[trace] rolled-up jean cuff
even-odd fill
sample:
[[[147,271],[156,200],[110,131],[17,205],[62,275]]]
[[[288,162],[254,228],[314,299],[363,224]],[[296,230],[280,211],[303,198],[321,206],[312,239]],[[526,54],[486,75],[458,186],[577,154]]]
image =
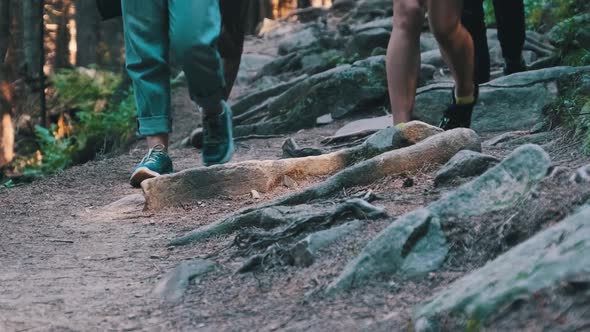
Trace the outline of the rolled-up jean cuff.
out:
[[[170,117],[162,116],[156,116],[150,117],[138,118],[139,125],[138,126],[138,134],[141,136],[149,136],[159,134],[164,134],[172,132],[172,120]]]
[[[205,97],[197,96],[193,96],[193,99],[201,108],[206,109],[215,109],[220,107],[220,102],[224,99],[225,93],[223,88],[221,88],[215,93],[211,95]]]

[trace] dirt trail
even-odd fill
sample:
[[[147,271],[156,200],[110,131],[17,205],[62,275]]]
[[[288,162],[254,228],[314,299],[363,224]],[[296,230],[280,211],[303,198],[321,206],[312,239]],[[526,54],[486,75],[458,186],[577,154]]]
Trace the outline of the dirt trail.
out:
[[[0,191],[0,218],[2,225],[0,236],[0,331],[48,330],[53,331],[84,330],[168,330],[172,328],[190,329],[194,326],[178,323],[184,311],[160,306],[159,300],[151,294],[155,282],[160,275],[184,259],[207,254],[208,248],[195,248],[191,250],[168,250],[166,243],[175,236],[230,212],[254,203],[249,197],[229,197],[205,202],[201,205],[168,210],[152,214],[148,213],[125,220],[110,220],[100,217],[103,207],[127,195],[141,193],[127,184],[129,173],[143,153],[143,145],[140,141],[129,153],[114,158],[97,161],[74,167],[46,179],[34,183]],[[239,142],[234,161],[254,159],[274,159],[280,157],[283,138]],[[190,149],[172,151],[176,169],[181,170],[201,164],[198,151]],[[199,120],[185,92],[180,92],[175,96],[176,118]],[[295,138],[303,144],[315,143],[325,136],[329,136],[342,122],[330,126],[298,133]],[[191,126],[176,129],[175,138],[180,138],[189,133]],[[184,308],[200,317],[199,310],[209,311],[207,304],[193,312],[193,304],[187,304]],[[216,321],[223,322],[225,313],[218,311]]]
[[[188,207],[143,214],[120,220],[100,219],[102,207],[122,197],[139,192],[126,184],[129,172],[144,151],[137,147],[127,154],[74,167],[44,180],[0,192],[0,219],[3,223],[0,238],[0,331],[173,330],[279,330],[306,330],[378,328],[381,321],[394,321],[399,328],[408,317],[407,309],[465,272],[432,274],[427,282],[405,285],[404,291],[396,290],[396,280],[389,281],[387,295],[383,295],[383,285],[368,287],[341,298],[327,299],[312,293],[318,286],[327,284],[339,271],[353,252],[358,252],[366,241],[386,226],[387,222],[372,222],[361,237],[345,241],[338,248],[328,253],[317,263],[306,269],[281,268],[269,273],[236,275],[223,268],[191,286],[182,303],[176,306],[165,305],[151,293],[157,278],[184,259],[205,256],[229,245],[233,239],[215,239],[198,246],[171,249],[166,247],[169,240],[189,230],[256,202],[249,197],[224,197]],[[417,184],[412,188],[403,188],[404,177],[391,178],[372,188],[383,198],[379,203],[393,216],[400,215],[436,199],[441,193],[432,186],[432,168],[410,175]],[[240,142],[235,161],[279,157],[282,138]],[[315,143],[335,130],[341,123],[298,133],[294,137],[303,144]],[[184,149],[171,152],[178,170],[200,163],[196,150]],[[175,96],[179,110],[190,111],[191,106],[183,92]],[[572,168],[581,162],[570,164],[571,154],[562,152],[560,159]],[[229,262],[229,255],[220,254],[219,260]],[[287,192],[287,188],[274,192],[274,196]],[[505,151],[490,151],[503,156]]]

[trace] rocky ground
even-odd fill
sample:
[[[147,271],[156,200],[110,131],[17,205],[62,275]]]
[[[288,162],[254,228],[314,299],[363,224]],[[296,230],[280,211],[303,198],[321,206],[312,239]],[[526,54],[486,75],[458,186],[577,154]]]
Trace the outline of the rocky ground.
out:
[[[501,78],[499,46],[493,29],[489,33],[496,79],[482,87],[480,104],[474,116],[473,130],[461,129],[442,133],[434,127],[452,89],[432,36],[425,32],[421,42],[423,64],[416,110],[417,121],[398,129],[389,128],[383,54],[391,26],[390,1],[341,1],[331,10],[306,11],[291,22],[265,22],[262,35],[248,40],[239,82],[233,94],[238,150],[231,164],[202,169],[198,152],[199,134],[191,131],[199,119],[183,88],[175,93],[174,161],[178,174],[146,182],[140,191],[127,186],[129,172],[143,153],[142,142],[126,154],[94,161],[27,185],[0,191],[0,331],[148,330],[153,331],[313,330],[374,331],[408,330],[581,331],[590,329],[590,167],[590,159],[580,153],[580,142],[566,129],[554,124],[548,107],[564,96],[564,87],[574,85],[582,94],[590,91],[590,68],[553,67],[553,49],[547,36],[529,33],[526,57],[532,71]]]

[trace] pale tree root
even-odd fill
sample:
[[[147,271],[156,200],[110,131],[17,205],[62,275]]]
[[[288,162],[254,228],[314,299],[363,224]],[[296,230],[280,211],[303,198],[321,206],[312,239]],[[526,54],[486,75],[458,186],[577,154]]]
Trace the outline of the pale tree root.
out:
[[[341,231],[338,225],[342,220],[352,219],[357,220],[371,220],[388,217],[387,213],[382,209],[376,207],[364,200],[356,198],[344,201],[336,206],[319,213],[305,213],[290,219],[287,225],[275,231],[263,232],[252,230],[241,231],[236,237],[234,244],[242,255],[252,255],[237,272],[249,272],[261,268],[267,268],[277,265],[311,265],[313,259],[308,240],[296,241],[307,234],[317,234],[321,232],[327,233],[331,230]],[[324,245],[337,239],[335,235],[317,235],[322,238],[313,245],[319,246]],[[308,252],[302,253],[305,248]]]
[[[327,198],[344,188],[369,184],[388,176],[417,170],[429,165],[442,164],[449,160],[458,152],[465,149],[481,151],[481,142],[479,136],[473,131],[469,129],[455,129],[431,137],[412,146],[388,152],[341,171],[320,184],[309,188],[300,193],[293,194],[258,207],[243,210],[220,222],[200,228],[172,242],[171,245],[184,245],[201,240],[221,233],[220,229],[227,228],[226,233],[234,231],[239,227],[249,227],[250,220],[256,220],[261,215],[270,213],[278,209],[284,213],[290,209],[282,205],[301,205],[316,199]],[[291,210],[298,211],[297,206]]]
[[[384,152],[414,144],[439,133],[440,129],[421,122],[411,122],[401,129],[393,128],[386,129],[376,134],[360,146],[341,150],[324,155],[280,160],[251,161],[208,167],[201,167],[144,181],[142,185],[148,210],[191,203],[197,200],[224,195],[243,195],[255,190],[259,192],[268,192],[283,182],[284,177],[288,176],[296,180],[303,180],[309,177],[331,175],[360,161],[371,158]]]
[[[242,229],[253,228],[268,230],[279,227],[284,226],[289,230],[289,224],[295,220],[310,220],[319,217],[324,219],[335,215],[341,215],[347,211],[351,211],[357,215],[370,215],[383,212],[368,203],[376,197],[370,192],[358,198],[363,202],[355,200],[348,204],[342,204],[336,207],[316,207],[308,205],[294,206],[296,207],[271,206],[258,209],[253,209],[246,213],[236,214],[229,217],[204,226],[193,231],[171,242],[170,245],[177,246],[186,245],[204,240],[211,237],[227,235]]]
[[[326,198],[346,188],[371,184],[385,177],[418,170],[427,166],[444,164],[448,161],[457,153],[462,150],[481,151],[481,141],[478,135],[471,129],[459,128],[436,135],[414,145],[384,153],[375,157],[347,168],[324,181],[303,191],[282,198],[271,204],[276,205],[293,205],[302,204],[313,200]]]

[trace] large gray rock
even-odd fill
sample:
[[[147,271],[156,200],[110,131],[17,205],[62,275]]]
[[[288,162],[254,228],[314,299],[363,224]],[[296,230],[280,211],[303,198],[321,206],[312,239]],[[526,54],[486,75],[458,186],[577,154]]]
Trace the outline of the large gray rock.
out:
[[[356,111],[363,110],[366,106],[384,102],[387,96],[387,89],[384,56],[368,58],[350,65],[344,65],[312,76],[300,82],[275,98],[269,100],[265,103],[248,111],[257,116],[245,121],[244,125],[235,127],[236,136],[252,134],[278,134],[315,126],[318,117],[328,113],[335,119],[342,118]],[[267,121],[259,121],[263,116]]]
[[[586,205],[578,212],[514,248],[478,270],[458,280],[428,301],[418,306],[414,314],[415,331],[466,330],[493,329],[494,320],[512,304],[520,303],[532,300],[539,291],[558,288],[560,284],[570,282],[574,277],[576,283],[590,283],[590,210],[590,206]],[[564,321],[562,325],[575,323]],[[517,307],[513,307],[512,312],[517,311]]]
[[[437,269],[442,264],[448,253],[448,245],[442,227],[446,222],[461,220],[468,222],[469,218],[482,215],[514,206],[537,184],[544,178],[551,164],[549,156],[539,146],[527,145],[516,150],[499,164],[478,178],[464,185],[425,208],[407,214],[396,220],[367,245],[359,255],[347,265],[341,275],[328,286],[327,293],[334,293],[361,285],[368,279],[384,274],[405,277],[416,277]]]
[[[543,82],[549,82],[561,79],[565,79],[573,75],[585,73],[590,73],[590,66],[581,67],[561,66],[559,67],[554,67],[538,70],[524,72],[513,74],[508,76],[504,76],[488,83],[484,86],[499,87],[507,87],[522,86],[524,85],[529,86]]]
[[[475,107],[472,119],[472,128],[479,132],[495,132],[528,129],[542,121],[543,109],[557,98],[557,91],[552,89],[545,83],[540,83],[532,86],[495,88],[497,87],[481,87],[479,104]],[[428,123],[435,124],[439,122],[445,108],[451,101],[452,88],[432,90],[418,95],[416,101],[414,116],[418,119]]]
[[[347,44],[345,49],[345,53],[350,56],[354,55],[358,55],[364,58],[372,54],[373,50],[377,48],[387,48],[391,32],[392,31],[382,28],[374,28],[372,29],[366,30],[355,34]]]
[[[582,76],[580,80],[580,84],[577,90],[578,94],[584,95],[586,96],[590,96],[590,73]]]
[[[437,172],[434,182],[436,186],[446,185],[458,182],[462,180],[483,174],[486,171],[500,162],[497,158],[477,152],[467,150],[463,150],[458,153],[446,164]]]
[[[445,66],[445,63],[441,53],[439,49],[438,48],[432,50],[421,53],[421,63],[423,64],[427,64],[439,68]]]
[[[421,52],[425,52],[435,50],[439,48],[438,44],[435,38],[432,33],[422,33],[420,39],[420,50]]]
[[[279,95],[295,85],[299,83],[308,77],[307,75],[302,75],[291,80],[287,82],[277,84],[271,87],[263,89],[257,90],[249,94],[243,96],[233,102],[232,106],[232,111],[235,116],[239,115],[245,112],[249,109],[265,101],[272,97]]]
[[[313,25],[304,29],[291,34],[287,34],[282,37],[283,41],[279,45],[278,51],[280,55],[284,55],[289,54],[302,49],[311,47],[313,44],[318,43],[318,39],[316,35],[317,28]]]
[[[240,66],[240,69],[238,75],[238,79],[244,82],[250,79],[256,75],[259,70],[269,63],[275,60],[275,58],[267,55],[247,53],[242,55]]]
[[[551,165],[550,157],[541,147],[534,145],[525,145],[517,149],[503,160],[502,162],[474,180],[462,186],[457,190],[432,203],[429,208],[443,219],[443,223],[447,220],[454,218],[468,218],[483,215],[490,212],[499,211],[513,206],[547,175]]]
[[[530,129],[543,120],[543,111],[545,107],[557,99],[559,93],[555,82],[560,79],[566,79],[578,73],[590,72],[590,67],[556,67],[511,75],[494,80],[481,87],[479,103],[475,108],[473,115],[472,128],[479,132],[495,132]],[[428,86],[418,89],[414,116],[420,120],[432,124],[437,124],[440,120],[442,113],[451,100],[452,84],[443,83]]]

